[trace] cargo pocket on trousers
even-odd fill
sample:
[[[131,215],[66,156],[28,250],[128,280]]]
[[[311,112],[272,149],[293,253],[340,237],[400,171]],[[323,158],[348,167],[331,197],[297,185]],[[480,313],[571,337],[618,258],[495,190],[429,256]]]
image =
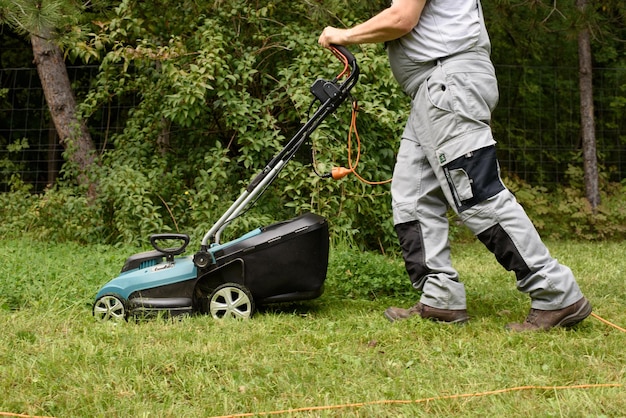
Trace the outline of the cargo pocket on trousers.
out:
[[[459,213],[479,203],[495,195],[506,188],[499,177],[499,167],[496,156],[495,146],[488,146],[468,153],[443,166],[443,170],[455,204]]]
[[[460,167],[456,169],[444,169],[454,198],[458,207],[465,201],[469,200],[474,197],[471,185],[472,181],[466,171]]]

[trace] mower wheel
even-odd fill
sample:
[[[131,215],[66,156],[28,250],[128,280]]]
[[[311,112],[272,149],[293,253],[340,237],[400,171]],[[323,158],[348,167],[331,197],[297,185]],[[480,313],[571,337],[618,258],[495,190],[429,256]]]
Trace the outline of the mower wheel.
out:
[[[121,299],[114,295],[104,295],[95,302],[93,306],[93,314],[96,319],[103,322],[108,320],[119,321],[125,320],[127,313],[124,304]]]
[[[251,292],[245,287],[236,283],[226,283],[216,288],[209,296],[209,311],[213,318],[219,319],[224,318],[249,319],[253,314],[255,307]]]
[[[207,252],[203,251],[199,251],[194,255],[193,260],[194,264],[199,268],[204,268],[210,264],[211,258],[209,254]]]

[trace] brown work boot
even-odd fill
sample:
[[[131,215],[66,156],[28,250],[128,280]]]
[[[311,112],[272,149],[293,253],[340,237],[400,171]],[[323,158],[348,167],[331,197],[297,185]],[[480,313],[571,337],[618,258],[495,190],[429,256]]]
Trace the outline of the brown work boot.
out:
[[[420,302],[414,306],[408,309],[399,308],[395,307],[391,307],[385,310],[384,314],[387,319],[392,322],[409,318],[413,316],[418,315],[425,319],[450,323],[463,323],[467,322],[469,318],[465,309],[461,310],[449,310],[436,308],[425,305]]]
[[[592,307],[589,301],[584,297],[575,303],[560,310],[547,310],[531,309],[524,323],[511,323],[506,326],[507,329],[518,332],[527,331],[548,330],[554,327],[572,327],[580,322],[590,315],[592,311]]]

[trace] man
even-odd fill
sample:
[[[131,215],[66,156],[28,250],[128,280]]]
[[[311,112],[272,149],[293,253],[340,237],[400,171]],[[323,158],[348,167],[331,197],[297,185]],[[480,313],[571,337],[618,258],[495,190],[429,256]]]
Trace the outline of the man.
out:
[[[414,287],[422,293],[419,303],[409,309],[390,307],[384,313],[391,322],[413,316],[451,323],[463,323],[468,320],[465,289],[451,263],[446,211],[449,204],[463,222],[494,255],[503,268],[515,272],[517,288],[531,297],[531,309],[524,323],[507,324],[507,328],[515,331],[544,330],[559,326],[570,327],[585,319],[592,311],[590,303],[582,294],[570,269],[552,258],[525,212],[502,183],[490,125],[491,113],[498,101],[497,79],[490,58],[490,40],[486,30],[479,0],[394,0],[391,6],[365,22],[348,29],[326,27],[318,38],[321,46],[385,42],[392,72],[402,88],[412,99],[412,107],[400,144],[391,188],[394,220],[409,277]]]

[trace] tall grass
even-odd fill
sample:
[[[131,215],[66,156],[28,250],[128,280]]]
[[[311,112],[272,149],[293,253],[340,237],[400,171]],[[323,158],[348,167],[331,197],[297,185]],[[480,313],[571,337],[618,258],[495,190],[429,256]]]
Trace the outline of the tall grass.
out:
[[[259,416],[271,411],[330,406],[337,408],[284,412],[279,417],[399,417],[452,416],[621,417],[626,409],[626,334],[590,317],[574,330],[555,330],[545,333],[514,334],[503,329],[506,322],[523,320],[530,301],[514,289],[514,277],[499,267],[490,254],[477,244],[454,245],[454,261],[466,283],[471,321],[463,327],[415,320],[389,324],[381,314],[389,304],[409,306],[417,300],[403,276],[401,260],[342,248],[332,251],[326,294],[316,301],[265,307],[250,321],[219,321],[200,316],[174,320],[157,319],[117,324],[95,322],[91,316],[91,303],[98,288],[118,272],[124,260],[135,249],[44,243],[26,238],[0,242],[0,416],[4,413],[62,417],[205,417],[250,413]],[[598,315],[626,327],[625,248],[622,243],[589,243],[555,242],[550,245],[553,254],[575,271],[582,289],[592,302]],[[484,396],[453,397],[522,386],[544,386]],[[548,389],[544,387],[615,384],[622,386]],[[414,401],[432,398],[425,402],[382,403],[386,400]]]

